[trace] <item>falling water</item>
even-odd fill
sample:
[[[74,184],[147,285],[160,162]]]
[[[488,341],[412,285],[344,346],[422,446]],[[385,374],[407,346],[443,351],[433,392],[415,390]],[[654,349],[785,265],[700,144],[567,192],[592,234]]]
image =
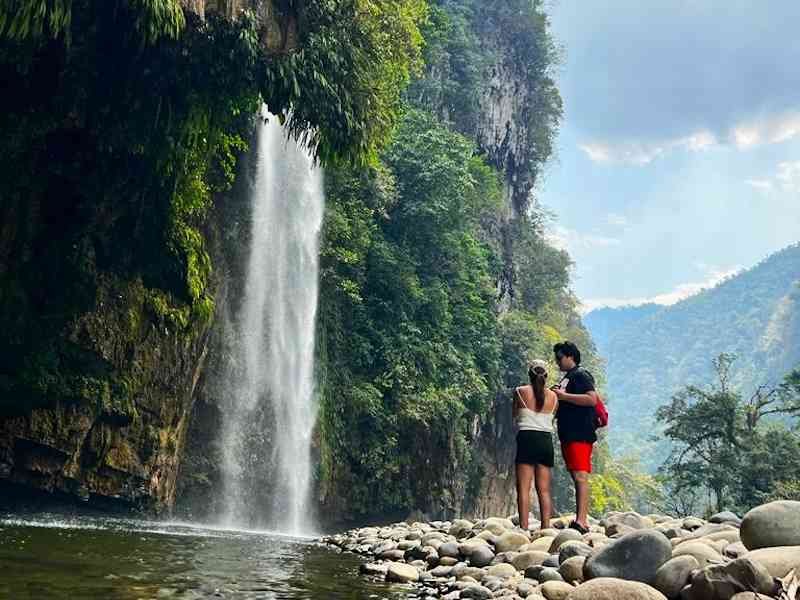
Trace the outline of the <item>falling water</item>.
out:
[[[251,197],[252,218],[243,292],[231,324],[235,339],[231,347],[231,363],[221,387],[229,402],[224,414],[222,444],[224,483],[225,525],[239,527],[261,527],[293,534],[311,533],[313,526],[308,507],[312,475],[311,438],[315,417],[313,370],[315,321],[318,291],[318,242],[324,207],[322,174],[304,149],[289,139],[276,118],[270,115],[258,131],[257,166]]]

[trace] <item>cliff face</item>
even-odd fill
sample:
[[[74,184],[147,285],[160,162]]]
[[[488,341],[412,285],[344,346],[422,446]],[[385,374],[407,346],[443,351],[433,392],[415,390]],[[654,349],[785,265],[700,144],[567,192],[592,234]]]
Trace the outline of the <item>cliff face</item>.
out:
[[[0,321],[6,337],[0,349],[0,478],[46,491],[61,491],[85,499],[100,497],[131,505],[161,508],[174,501],[176,477],[194,389],[206,357],[207,326],[199,324],[189,328],[178,326],[169,313],[170,296],[143,284],[141,277],[125,277],[103,265],[102,254],[115,244],[106,231],[90,218],[92,225],[55,218],[43,197],[30,196],[24,204],[6,203],[0,207],[2,230]],[[82,202],[64,199],[59,209],[96,214],[109,206],[89,207]],[[59,189],[68,195],[68,185]]]

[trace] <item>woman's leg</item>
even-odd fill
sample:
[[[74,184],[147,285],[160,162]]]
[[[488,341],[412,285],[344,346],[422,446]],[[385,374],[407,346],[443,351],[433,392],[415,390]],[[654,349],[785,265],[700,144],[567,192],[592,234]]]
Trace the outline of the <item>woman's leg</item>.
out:
[[[521,528],[527,530],[529,525],[530,497],[531,484],[534,472],[533,465],[521,463],[516,463],[517,502],[518,506],[519,522]]]
[[[551,468],[537,463],[535,466],[535,485],[539,502],[541,522],[541,529],[549,528],[552,506],[550,491],[551,477]]]

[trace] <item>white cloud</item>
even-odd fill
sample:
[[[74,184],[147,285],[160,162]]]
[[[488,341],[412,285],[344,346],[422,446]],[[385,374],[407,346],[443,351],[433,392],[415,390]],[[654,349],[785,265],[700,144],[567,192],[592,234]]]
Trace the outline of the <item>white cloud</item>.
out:
[[[800,135],[800,112],[787,112],[782,114],[766,116],[737,124],[731,130],[728,140],[739,149],[748,149],[757,145],[781,143]]]
[[[800,192],[800,161],[782,161],[777,165],[775,174],[770,177],[757,179],[753,178],[745,180],[744,183],[762,192],[768,192],[774,189],[779,189],[788,192]]]
[[[560,226],[555,226],[546,234],[549,242],[557,248],[571,252],[582,250],[591,250],[599,248],[605,248],[621,244],[621,239],[604,236],[593,233],[583,233]]]
[[[617,298],[612,297],[587,299],[581,300],[581,312],[585,314],[597,308],[606,307],[616,308],[626,306],[638,306],[643,304],[652,303],[667,306],[675,304],[706,289],[710,289],[727,279],[741,272],[741,266],[725,270],[710,270],[708,279],[701,282],[692,282],[680,284],[670,291],[649,297]]]
[[[592,162],[607,164],[625,164],[637,166],[647,165],[656,159],[670,152],[681,149],[692,152],[700,152],[718,145],[716,137],[709,130],[700,130],[685,136],[678,138],[656,141],[630,141],[615,143],[604,141],[598,141],[579,144],[579,148],[584,151]]]
[[[782,113],[764,116],[743,121],[733,125],[721,139],[707,129],[702,129],[678,138],[655,140],[630,140],[617,142],[602,140],[580,143],[579,148],[594,162],[604,164],[619,164],[643,166],[674,151],[700,152],[711,148],[728,146],[741,150],[747,150],[761,145],[781,143],[800,136],[800,111],[790,111]]]

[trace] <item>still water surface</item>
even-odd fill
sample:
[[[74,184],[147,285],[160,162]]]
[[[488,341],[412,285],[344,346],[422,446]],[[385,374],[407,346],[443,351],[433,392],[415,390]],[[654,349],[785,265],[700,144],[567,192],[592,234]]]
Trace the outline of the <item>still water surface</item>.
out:
[[[394,600],[414,596],[411,588],[366,579],[357,573],[361,559],[353,555],[338,553],[311,540],[266,533],[211,529],[188,524],[100,518],[66,518],[53,515],[17,516],[0,514],[0,599],[101,599],[118,600],[159,599],[185,600],[210,599],[381,599]]]

